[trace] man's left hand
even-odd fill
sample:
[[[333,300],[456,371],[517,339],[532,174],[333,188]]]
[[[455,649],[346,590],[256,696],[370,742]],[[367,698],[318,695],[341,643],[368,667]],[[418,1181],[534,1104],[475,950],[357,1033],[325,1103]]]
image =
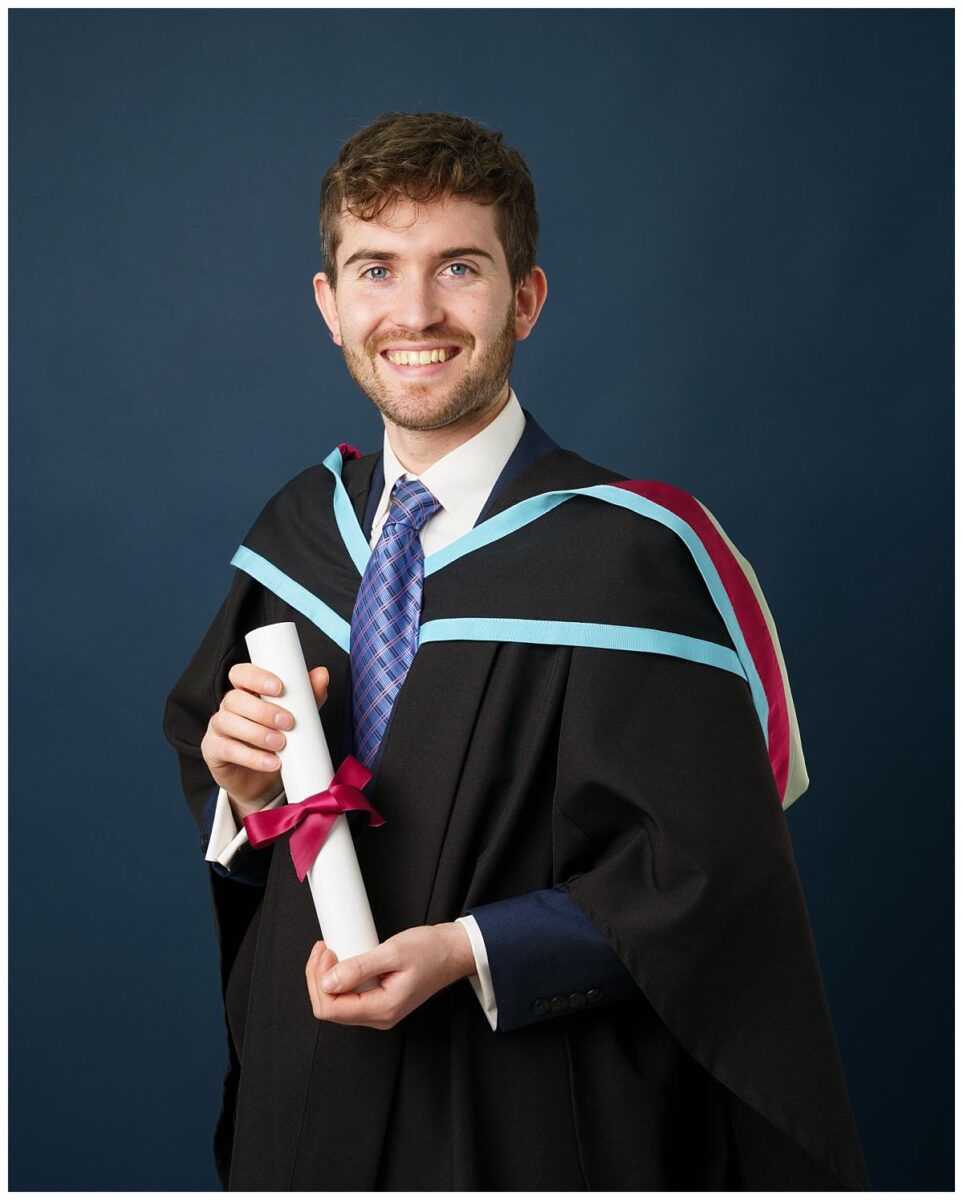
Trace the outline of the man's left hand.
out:
[[[436,992],[460,979],[475,974],[474,957],[466,930],[455,921],[439,925],[414,927],[393,936],[370,951],[339,962],[334,952],[321,941],[316,943],[306,964],[306,980],[314,1016],[318,1019],[385,1030],[391,1028]],[[360,993],[353,990],[365,981],[378,977],[376,986]],[[334,977],[329,987],[328,973]]]

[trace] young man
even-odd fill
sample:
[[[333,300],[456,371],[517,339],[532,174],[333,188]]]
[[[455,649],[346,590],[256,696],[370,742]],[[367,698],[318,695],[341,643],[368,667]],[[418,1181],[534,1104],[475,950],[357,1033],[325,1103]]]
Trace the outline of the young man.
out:
[[[221,1178],[230,1189],[553,1190],[863,1189],[868,1186],[782,810],[807,786],[790,692],[771,619],[751,570],[700,503],[670,486],[630,481],[558,447],[519,404],[508,380],[515,344],[531,333],[548,293],[545,273],[535,263],[537,224],[532,183],[522,157],[468,119],[432,113],[386,115],[348,141],[322,183],[323,272],[315,278],[316,303],[352,377],[383,414],[383,451],[362,456],[344,445],[287,484],[267,505],[233,561],[238,568],[222,609],[169,700],[165,729],[181,758],[184,785],[208,854],[220,946],[231,1066],[215,1146]],[[385,824],[350,821],[381,945],[341,964],[319,938],[313,903],[284,846],[227,851],[245,816],[282,802],[278,752],[291,725],[278,680],[246,662],[245,633],[283,619],[297,623],[334,762],[352,754],[374,772],[365,793]]]

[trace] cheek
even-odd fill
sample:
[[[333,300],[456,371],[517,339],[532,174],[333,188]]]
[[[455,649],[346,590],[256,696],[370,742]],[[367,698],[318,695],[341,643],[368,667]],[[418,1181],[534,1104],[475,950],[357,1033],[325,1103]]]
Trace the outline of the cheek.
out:
[[[494,311],[490,305],[479,303],[472,304],[467,302],[458,310],[451,313],[454,321],[473,335],[477,342],[489,345],[500,340],[507,320],[507,310],[504,306]]]
[[[339,323],[343,339],[353,345],[364,344],[378,329],[383,322],[384,315],[380,306],[376,302],[352,301],[351,305],[345,304],[339,312]]]
[[[348,346],[358,352],[366,352],[369,348],[368,344],[377,328],[377,324],[369,321],[362,321],[355,316],[351,319],[341,318],[340,327],[343,342]]]

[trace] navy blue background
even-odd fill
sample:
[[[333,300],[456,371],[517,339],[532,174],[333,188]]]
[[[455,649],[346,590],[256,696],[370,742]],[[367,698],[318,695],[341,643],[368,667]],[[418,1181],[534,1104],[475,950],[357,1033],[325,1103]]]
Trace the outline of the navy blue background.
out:
[[[320,177],[344,139],[387,109],[459,111],[499,130],[525,154],[536,180],[550,297],[533,337],[518,348],[512,382],[521,401],[559,442],[632,477],[664,479],[696,493],[754,565],[780,627],[813,786],[787,815],[874,1188],[952,1189],[952,785],[951,781],[952,19],[951,11],[16,11],[11,12],[11,447],[10,1186],[16,1190],[216,1188],[210,1145],[225,1054],[205,868],[160,723],[165,699],[228,586],[230,556],[268,495],[343,439],[367,451],[381,443],[376,410],[354,387],[313,306],[310,278],[319,267],[316,204]]]

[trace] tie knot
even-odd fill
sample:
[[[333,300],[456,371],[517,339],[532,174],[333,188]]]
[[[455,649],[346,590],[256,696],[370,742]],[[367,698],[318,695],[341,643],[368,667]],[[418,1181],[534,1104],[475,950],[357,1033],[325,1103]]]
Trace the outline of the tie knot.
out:
[[[420,479],[407,480],[400,476],[393,486],[391,507],[385,523],[404,525],[419,531],[434,512],[442,506]]]

